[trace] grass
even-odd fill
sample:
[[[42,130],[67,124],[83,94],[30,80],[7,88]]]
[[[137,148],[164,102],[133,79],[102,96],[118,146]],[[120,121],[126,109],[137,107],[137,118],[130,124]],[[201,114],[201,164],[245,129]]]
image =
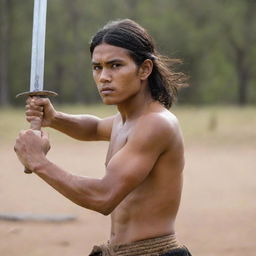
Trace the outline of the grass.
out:
[[[200,107],[188,106],[176,106],[171,110],[178,118],[180,122],[185,139],[189,143],[205,142],[218,143],[232,143],[249,144],[256,145],[256,121],[255,108],[250,106],[248,107],[241,108],[233,106],[204,106]],[[1,123],[0,121],[0,141],[7,141],[15,139],[20,129],[27,129],[29,126],[25,120],[24,109],[18,108],[4,108],[0,110]],[[95,115],[101,117],[105,117],[116,113],[116,108],[102,105],[65,105],[55,107],[61,111],[73,114],[81,114],[86,113]],[[57,133],[51,131],[52,136],[62,136]]]
[[[22,108],[15,108],[12,107],[8,108],[0,108],[0,116],[1,120],[0,125],[0,143],[9,141],[15,139],[17,135],[20,130],[28,129],[29,125],[25,119],[25,110]],[[92,114],[101,117],[105,117],[111,115],[115,113],[115,108],[111,107],[107,107],[103,105],[66,105],[64,106],[59,106],[55,107],[60,111],[65,112],[72,114],[85,114],[83,113]],[[64,135],[58,135],[58,133],[51,130],[52,135],[60,138]]]
[[[231,106],[191,107],[188,106],[184,107],[180,107],[174,110],[180,121],[182,129],[184,133],[185,138],[194,142],[199,141],[203,142],[203,141],[215,143],[239,143],[241,144],[252,143],[256,144],[256,123],[255,108],[250,106],[251,107],[238,108],[240,107]]]

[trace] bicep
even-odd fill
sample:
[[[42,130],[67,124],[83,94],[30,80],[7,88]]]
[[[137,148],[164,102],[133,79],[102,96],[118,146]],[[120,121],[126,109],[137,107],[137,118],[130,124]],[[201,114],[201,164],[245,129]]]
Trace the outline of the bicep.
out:
[[[146,178],[149,174],[153,168],[158,158],[162,151],[162,147],[158,144],[157,144],[155,139],[153,139],[146,141],[142,139],[140,141],[136,141],[129,142],[119,151],[114,155],[108,164],[105,177],[103,179],[105,183],[111,190],[111,194],[110,201],[114,208],[132,191],[142,183]]]
[[[112,128],[113,126],[113,122],[115,118],[115,116],[111,116],[104,119],[99,119],[97,122],[96,135],[96,139],[99,140],[109,141],[111,137]]]

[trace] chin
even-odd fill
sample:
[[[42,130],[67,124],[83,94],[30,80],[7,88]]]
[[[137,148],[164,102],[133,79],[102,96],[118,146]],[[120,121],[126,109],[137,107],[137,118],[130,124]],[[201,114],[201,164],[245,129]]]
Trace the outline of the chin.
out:
[[[109,105],[118,105],[126,102],[127,100],[126,98],[122,97],[112,97],[108,96],[110,97],[102,97],[102,100],[104,104]]]
[[[103,98],[102,99],[103,103],[106,105],[115,105],[119,103],[115,100],[107,97]]]

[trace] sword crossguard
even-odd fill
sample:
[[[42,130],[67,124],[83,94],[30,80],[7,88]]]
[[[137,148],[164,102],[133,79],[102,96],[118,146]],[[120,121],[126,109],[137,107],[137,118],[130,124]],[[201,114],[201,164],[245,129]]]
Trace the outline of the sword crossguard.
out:
[[[58,96],[58,94],[56,92],[45,90],[41,91],[35,91],[23,92],[16,95],[16,98],[23,96],[31,96],[29,97],[36,96],[41,97],[54,96]]]
[[[38,97],[45,98],[49,96],[58,96],[58,94],[52,91],[42,90],[44,91],[38,91],[26,92],[20,93],[16,95],[16,98],[23,96],[33,97],[34,96]],[[37,120],[36,123],[32,122],[30,127],[37,136],[41,136],[41,123],[39,124]],[[24,173],[29,174],[30,174],[33,172],[25,168]]]

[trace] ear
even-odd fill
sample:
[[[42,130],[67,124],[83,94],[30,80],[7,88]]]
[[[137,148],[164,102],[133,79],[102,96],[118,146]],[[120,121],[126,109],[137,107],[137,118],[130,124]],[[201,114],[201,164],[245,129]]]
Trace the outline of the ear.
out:
[[[152,60],[148,59],[146,59],[141,65],[139,69],[139,76],[141,80],[145,80],[149,77],[151,73],[153,68],[153,64]]]

